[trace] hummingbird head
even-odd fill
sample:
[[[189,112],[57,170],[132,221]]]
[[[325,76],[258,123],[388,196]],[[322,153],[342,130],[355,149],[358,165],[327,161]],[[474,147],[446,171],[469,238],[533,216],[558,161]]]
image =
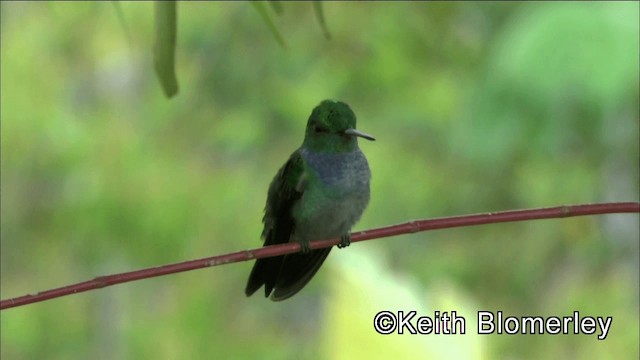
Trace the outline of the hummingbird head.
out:
[[[315,151],[332,152],[345,152],[352,151],[357,145],[357,137],[361,137],[369,140],[375,140],[374,137],[363,132],[356,130],[356,116],[349,106],[343,102],[332,100],[324,100],[317,106],[313,110],[308,120],[303,146]]]

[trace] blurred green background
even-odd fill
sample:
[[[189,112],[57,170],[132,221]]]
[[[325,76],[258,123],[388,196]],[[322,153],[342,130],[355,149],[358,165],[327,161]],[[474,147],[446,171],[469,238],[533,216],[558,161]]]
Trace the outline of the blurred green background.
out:
[[[639,201],[639,50],[639,3],[424,3],[324,3],[331,40],[326,40],[309,3],[285,3],[283,15],[273,17],[288,46],[280,47],[255,9],[248,3],[179,3],[177,69],[181,92],[172,101],[164,98],[152,67],[153,5],[147,2],[121,3],[124,28],[112,3],[2,3],[1,11],[1,171],[1,294],[4,299],[119,272],[258,247],[263,205],[271,178],[302,140],[305,123],[313,107],[326,97],[347,101],[358,116],[358,128],[377,136],[377,142],[360,142],[373,172],[371,205],[354,231],[417,219],[490,211],[608,201]],[[309,287],[285,303],[272,303],[259,295],[245,299],[243,289],[252,264],[248,262],[130,283],[1,312],[1,355],[3,359],[190,359],[205,358],[320,359],[414,358],[425,359],[518,359],[563,358],[638,359],[638,214],[622,214],[494,225],[420,233],[361,243],[333,253]],[[613,316],[613,324],[605,342],[593,336],[476,335],[474,321],[477,310],[502,311],[509,315],[570,315]],[[422,315],[454,310],[467,318],[467,336],[382,336],[373,332],[373,317],[380,310],[416,310]]]

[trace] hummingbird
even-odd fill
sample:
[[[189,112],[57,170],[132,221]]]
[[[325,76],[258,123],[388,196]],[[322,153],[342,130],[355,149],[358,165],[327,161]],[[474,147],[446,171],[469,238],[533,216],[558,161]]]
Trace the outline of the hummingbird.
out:
[[[346,103],[333,100],[324,100],[314,108],[307,122],[304,140],[300,148],[293,152],[286,163],[279,169],[269,187],[263,220],[264,226],[261,236],[264,240],[264,246],[295,242],[301,243],[301,251],[293,254],[257,259],[250,274],[245,291],[246,296],[250,296],[264,285],[265,295],[274,301],[284,300],[298,293],[313,277],[329,254],[331,247],[311,250],[309,242],[340,237],[339,248],[348,247],[351,241],[350,229],[360,218],[368,204],[370,196],[370,171],[367,160],[358,145],[358,138],[375,141],[374,137],[356,129],[356,115]]]

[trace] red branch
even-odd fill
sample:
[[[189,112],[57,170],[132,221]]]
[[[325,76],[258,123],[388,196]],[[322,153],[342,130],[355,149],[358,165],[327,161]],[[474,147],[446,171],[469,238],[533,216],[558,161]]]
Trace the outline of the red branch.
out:
[[[541,219],[557,218],[614,213],[640,213],[640,202],[621,202],[596,204],[563,206],[548,208],[508,211],[422,220],[417,220],[395,225],[359,232],[352,234],[352,242],[361,241],[423,231],[494,223]],[[297,242],[279,245],[269,246],[222,255],[117,274],[97,277],[91,280],[40,292],[34,295],[27,295],[0,301],[0,310],[29,304],[127,282],[209,267],[213,266],[287,254],[300,251],[300,246]],[[311,242],[311,249],[323,248],[339,244],[339,238],[329,240]]]

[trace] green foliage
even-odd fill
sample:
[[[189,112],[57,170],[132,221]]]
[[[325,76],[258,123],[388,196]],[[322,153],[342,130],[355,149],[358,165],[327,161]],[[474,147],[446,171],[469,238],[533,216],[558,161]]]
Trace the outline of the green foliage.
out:
[[[155,28],[156,32],[154,50],[154,60],[155,70],[165,95],[170,98],[177,94],[178,90],[177,78],[175,73],[176,41],[177,26],[176,1],[155,1]],[[286,42],[271,17],[263,1],[251,1],[250,3],[257,11],[277,41],[281,46],[286,48]],[[322,2],[317,1],[312,3],[315,14],[326,38],[330,40],[330,35],[325,21]],[[279,1],[268,1],[272,8],[280,16],[284,11],[282,5]],[[122,11],[118,2],[113,2],[115,6],[119,19],[125,30],[128,36],[126,24],[122,19]]]
[[[286,37],[288,48],[279,47],[253,8],[245,3],[180,2],[176,70],[181,82],[181,95],[167,102],[153,72],[154,4],[123,1],[121,14],[131,33],[129,41],[110,2],[2,2],[1,121],[1,291],[3,299],[108,274],[260,246],[261,217],[268,185],[275,172],[301,142],[310,110],[323,99],[335,98],[349,103],[358,117],[358,127],[377,137],[377,142],[360,142],[372,169],[372,200],[357,230],[421,218],[519,208],[606,201],[631,201],[639,199],[638,3],[565,3],[327,2],[323,6],[333,37],[328,41],[311,25],[314,8],[307,3],[283,3],[277,29]],[[404,347],[408,358],[638,358],[638,215],[609,215],[436,231],[362,243],[334,252],[308,288],[282,306],[256,296],[247,300],[242,294],[251,264],[227,266],[123,285],[1,312],[1,354],[2,359],[143,358],[372,358]],[[502,310],[513,315],[565,315],[572,312],[615,317],[608,340],[601,342],[590,336],[497,336],[453,338],[378,336],[371,327],[376,311],[415,310],[431,315],[434,310]]]
[[[154,60],[155,70],[160,82],[165,95],[169,98],[178,93],[178,86],[175,71],[175,55],[177,25],[176,2],[163,0],[154,2],[155,14],[155,27],[156,35],[154,47]]]
[[[271,32],[275,38],[282,47],[286,47],[285,41],[283,37],[278,30],[276,26],[268,12],[265,2],[261,1],[252,1],[251,4],[259,13]],[[282,13],[282,6],[277,2],[270,1],[272,7],[278,14]]]

